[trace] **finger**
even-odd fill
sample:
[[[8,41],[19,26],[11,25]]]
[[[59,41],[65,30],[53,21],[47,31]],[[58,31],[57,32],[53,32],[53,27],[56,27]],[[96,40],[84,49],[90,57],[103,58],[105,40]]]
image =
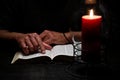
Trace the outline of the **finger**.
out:
[[[39,36],[42,38],[40,39],[44,39],[45,38],[47,34],[47,30],[43,31]]]
[[[51,39],[49,35],[45,35],[47,36],[44,36],[44,38],[41,38],[43,42],[47,41],[47,40]]]
[[[45,53],[45,48],[40,37],[39,36],[38,34],[36,37],[35,37],[39,45],[39,49],[40,48],[42,53]]]
[[[29,54],[30,53],[29,48],[27,45],[26,47],[22,48],[22,49],[25,54]]]
[[[43,41],[48,44],[51,44],[55,42],[55,38],[53,37],[55,37],[53,33],[49,31],[47,35],[45,36]]]
[[[51,47],[50,45],[45,43],[44,41],[43,44],[45,47],[45,49],[50,50],[52,49],[52,45]]]
[[[50,38],[45,40],[44,39],[44,43],[49,44],[53,44],[53,40]]]
[[[25,42],[28,47],[29,51],[32,52],[34,51],[34,47],[29,37],[28,36],[25,38]]]
[[[26,44],[24,40],[20,42],[20,46],[22,49],[22,50],[25,54],[29,54],[28,46]]]
[[[37,50],[39,45],[38,42],[37,42],[35,37],[37,36],[33,34],[29,34],[30,39],[33,46],[34,51],[36,51]]]

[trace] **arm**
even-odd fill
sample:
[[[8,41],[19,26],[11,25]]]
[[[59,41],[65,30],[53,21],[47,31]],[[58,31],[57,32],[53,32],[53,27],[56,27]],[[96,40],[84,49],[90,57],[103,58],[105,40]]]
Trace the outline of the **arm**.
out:
[[[36,33],[30,33],[26,34],[14,32],[10,32],[7,30],[0,30],[0,38],[11,40],[14,40],[18,42],[16,43],[18,43],[20,47],[23,51],[25,54],[34,53],[32,52],[38,51],[39,47],[40,48],[42,53],[44,53],[45,49],[51,49],[51,46],[48,45],[42,42],[38,34]]]
[[[41,33],[40,36],[43,42],[47,43],[47,44],[66,44],[66,43],[69,43],[69,42],[72,43],[72,37],[73,37],[73,34],[75,38],[79,39],[81,41],[81,32],[78,31],[78,32],[66,32],[66,33],[64,33],[64,36],[63,33],[60,32],[50,31],[49,30],[46,30]],[[68,38],[66,39],[66,38]],[[67,39],[69,39],[67,40]],[[68,41],[69,40],[69,41]]]
[[[18,39],[16,38],[25,34],[14,32],[10,32],[7,30],[0,30],[0,38],[7,39],[11,39],[13,40]]]

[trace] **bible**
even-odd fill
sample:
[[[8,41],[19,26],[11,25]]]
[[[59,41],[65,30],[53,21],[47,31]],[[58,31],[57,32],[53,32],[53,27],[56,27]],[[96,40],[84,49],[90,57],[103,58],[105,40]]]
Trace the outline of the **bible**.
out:
[[[40,53],[36,53],[27,55],[25,55],[21,52],[16,52],[11,62],[11,64],[15,63],[16,61],[21,60],[26,61],[26,60],[30,61],[31,60],[35,60],[37,58],[38,59],[39,57],[39,60],[42,60],[43,58],[44,62],[46,58],[52,61],[56,59],[57,61],[58,58],[62,60],[62,59],[66,59],[67,60],[69,56],[69,60],[72,60],[74,55],[74,48],[72,44],[65,44],[63,45],[58,45],[52,46],[54,47],[50,50],[46,50],[45,53],[45,54]]]

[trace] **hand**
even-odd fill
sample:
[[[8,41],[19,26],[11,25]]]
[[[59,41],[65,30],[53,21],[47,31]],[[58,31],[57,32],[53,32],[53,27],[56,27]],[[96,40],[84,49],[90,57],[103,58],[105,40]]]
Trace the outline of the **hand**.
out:
[[[45,43],[43,43],[41,39],[37,33],[27,33],[29,34],[24,34],[17,36],[16,41],[17,39],[17,41],[25,54],[27,54],[35,52],[40,50],[40,52],[45,53],[45,49],[49,49],[53,48]]]
[[[40,36],[43,42],[47,43],[48,44],[64,44],[68,42],[64,37],[62,33],[53,31],[46,30],[44,31],[40,34]]]

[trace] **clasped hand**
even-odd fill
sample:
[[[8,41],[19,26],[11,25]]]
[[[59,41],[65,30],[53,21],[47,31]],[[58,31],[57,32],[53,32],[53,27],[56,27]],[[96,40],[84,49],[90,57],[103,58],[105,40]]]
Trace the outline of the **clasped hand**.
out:
[[[16,39],[20,47],[25,54],[30,54],[31,53],[38,52],[45,53],[45,50],[48,49],[48,50],[52,49],[51,43],[52,44],[65,44],[66,42],[65,38],[62,38],[65,36],[61,35],[63,34],[58,32],[46,30],[44,31],[40,34],[35,33],[31,33],[23,34],[17,37],[17,39]]]

